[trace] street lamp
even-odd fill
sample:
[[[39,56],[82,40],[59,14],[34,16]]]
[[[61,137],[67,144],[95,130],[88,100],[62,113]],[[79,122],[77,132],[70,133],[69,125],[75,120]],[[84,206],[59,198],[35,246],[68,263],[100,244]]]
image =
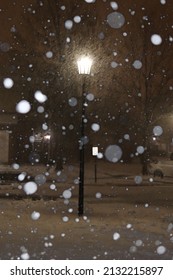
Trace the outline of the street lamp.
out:
[[[85,56],[83,57],[82,57],[77,61],[78,69],[79,74],[84,75],[83,83],[82,88],[82,107],[81,126],[81,138],[79,143],[80,157],[80,162],[79,181],[79,191],[78,210],[78,215],[83,215],[84,209],[84,165],[85,161],[84,156],[84,139],[85,135],[84,133],[85,109],[86,106],[85,101],[85,76],[90,74],[92,64],[92,60],[89,57]]]

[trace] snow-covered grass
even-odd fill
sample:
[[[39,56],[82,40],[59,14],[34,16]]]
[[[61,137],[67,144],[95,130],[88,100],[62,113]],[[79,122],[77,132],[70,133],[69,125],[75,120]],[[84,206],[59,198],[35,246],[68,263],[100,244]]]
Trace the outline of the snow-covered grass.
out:
[[[46,183],[38,185],[37,191],[33,194],[27,195],[23,188],[25,182],[14,182],[8,185],[0,186],[1,201],[0,202],[0,242],[1,246],[0,259],[21,259],[25,257],[32,259],[172,259],[173,243],[173,190],[172,185],[168,182],[160,185],[160,181],[149,181],[151,176],[145,178],[140,175],[140,166],[136,164],[113,164],[99,160],[98,164],[97,183],[95,183],[93,163],[87,163],[85,170],[85,184],[84,213],[83,217],[78,217],[78,165],[72,165],[65,166],[63,171],[56,173],[52,167],[48,175],[45,166],[31,167],[23,166],[21,170],[26,172],[34,177],[41,174],[45,175],[47,180]],[[137,184],[134,178],[138,175],[142,177],[142,183]]]

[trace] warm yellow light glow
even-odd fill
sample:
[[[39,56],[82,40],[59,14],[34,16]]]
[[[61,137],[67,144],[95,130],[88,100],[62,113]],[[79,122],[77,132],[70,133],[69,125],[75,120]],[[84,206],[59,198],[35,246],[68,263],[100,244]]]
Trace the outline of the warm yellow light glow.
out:
[[[84,56],[86,57],[83,57],[77,61],[78,68],[79,74],[87,74],[89,75],[91,70],[92,62],[92,60],[88,57]]]
[[[50,140],[51,139],[51,135],[50,134],[46,134],[45,136],[44,134],[44,139],[46,140]]]

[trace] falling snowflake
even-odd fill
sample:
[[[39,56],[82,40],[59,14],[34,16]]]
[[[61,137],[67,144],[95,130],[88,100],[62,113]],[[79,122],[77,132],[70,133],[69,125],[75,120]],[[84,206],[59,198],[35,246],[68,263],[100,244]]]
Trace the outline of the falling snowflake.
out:
[[[117,29],[122,27],[123,26],[125,22],[125,18],[124,17],[121,13],[115,12],[111,13],[107,16],[107,21],[109,25],[113,28]]]
[[[151,37],[151,42],[155,45],[160,45],[162,43],[162,39],[160,35],[156,34],[153,34]]]
[[[18,103],[17,103],[16,107],[16,111],[19,113],[24,114],[28,113],[31,109],[31,107],[30,103],[26,100],[22,100]]]
[[[33,211],[31,215],[32,220],[38,220],[40,217],[40,213],[36,211]]]
[[[25,184],[23,188],[26,194],[29,195],[35,193],[37,190],[37,184],[33,181],[29,181],[31,182],[28,182]]]
[[[118,240],[120,238],[120,234],[117,232],[116,231],[113,235],[113,240]]]
[[[10,78],[6,78],[3,80],[3,84],[6,89],[9,89],[13,87],[14,83],[14,81]]]

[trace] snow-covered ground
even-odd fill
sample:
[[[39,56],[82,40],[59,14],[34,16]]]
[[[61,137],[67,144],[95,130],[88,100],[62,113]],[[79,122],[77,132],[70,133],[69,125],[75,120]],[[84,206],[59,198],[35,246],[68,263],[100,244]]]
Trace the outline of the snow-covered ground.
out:
[[[173,187],[171,178],[166,178],[161,181],[150,176],[143,178],[140,173],[141,166],[137,164],[113,164],[100,160],[97,167],[97,183],[95,183],[94,172],[94,161],[86,164],[85,175],[84,217],[78,217],[78,165],[66,165],[63,171],[56,173],[52,167],[48,172],[44,166],[21,166],[17,171],[25,172],[33,178],[27,178],[27,183],[34,179],[37,183],[38,190],[29,196],[26,192],[26,182],[8,182],[0,184],[0,259],[7,259],[120,259],[173,259]]]

